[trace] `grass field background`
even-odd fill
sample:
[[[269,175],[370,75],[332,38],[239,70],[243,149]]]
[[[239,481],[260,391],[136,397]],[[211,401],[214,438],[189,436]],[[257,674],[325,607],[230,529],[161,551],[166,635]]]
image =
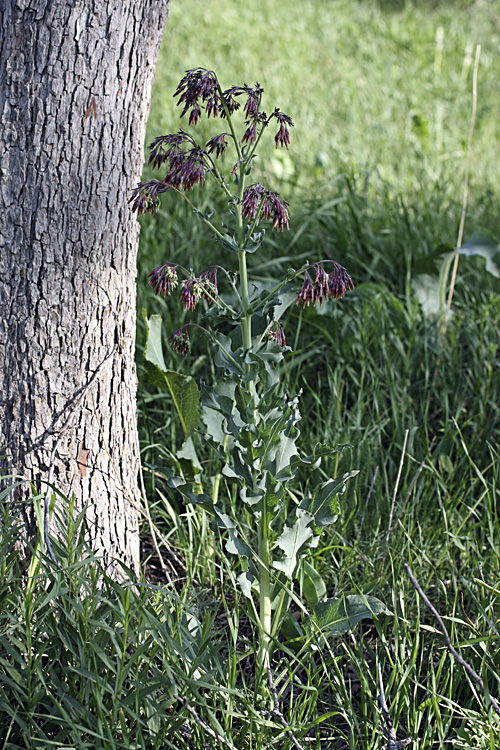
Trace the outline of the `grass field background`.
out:
[[[156,74],[146,141],[185,128],[172,95],[185,70],[200,66],[216,70],[223,87],[257,81],[264,87],[267,112],[278,106],[295,120],[289,152],[263,146],[257,178],[290,201],[290,232],[268,233],[262,251],[248,259],[251,281],[277,281],[289,267],[330,257],[344,265],[353,277],[356,289],[334,304],[315,310],[292,306],[282,320],[294,357],[288,355],[280,378],[289,393],[301,392],[301,446],[306,452],[316,441],[352,445],[339,459],[316,469],[316,481],[358,469],[341,500],[341,513],[313,557],[330,596],[359,593],[381,598],[390,612],[312,650],[287,640],[275,654],[272,669],[286,726],[263,714],[253,691],[251,661],[256,636],[245,617],[235,576],[241,571],[209,528],[206,515],[182,501],[166,482],[169,469],[178,459],[184,437],[169,395],[148,383],[143,362],[145,327],[141,311],[161,314],[166,336],[200,313],[184,313],[177,298],[154,297],[146,276],[156,265],[174,261],[197,271],[224,260],[220,248],[186,205],[167,193],[156,216],[142,216],[138,269],[138,418],[147,518],[142,527],[145,578],[131,588],[108,578],[83,546],[83,517],[63,516],[54,549],[64,568],[35,557],[27,587],[17,572],[14,530],[0,518],[0,750],[59,748],[86,750],[222,750],[296,749],[287,727],[304,750],[381,750],[387,739],[378,699],[377,667],[381,667],[388,706],[399,741],[412,737],[411,749],[498,750],[500,725],[487,694],[500,698],[500,283],[479,258],[461,256],[449,325],[443,336],[440,317],[425,312],[415,291],[424,273],[436,280],[444,249],[455,248],[462,209],[465,156],[472,109],[472,78],[477,45],[481,45],[478,73],[477,116],[472,145],[464,241],[480,235],[491,250],[500,241],[500,3],[496,0],[450,2],[311,0],[173,0]],[[167,367],[209,382],[214,376],[212,353],[200,337],[184,360],[164,345]],[[486,696],[448,651],[436,623],[409,581],[404,565],[408,564],[447,626],[453,645],[484,680]],[[191,198],[204,211],[222,204],[209,186],[192,190]],[[213,460],[195,435],[204,483],[209,484]],[[201,141],[221,131],[220,121],[199,126]],[[150,536],[155,523],[165,568],[160,565]],[[305,477],[297,492],[309,491]]]

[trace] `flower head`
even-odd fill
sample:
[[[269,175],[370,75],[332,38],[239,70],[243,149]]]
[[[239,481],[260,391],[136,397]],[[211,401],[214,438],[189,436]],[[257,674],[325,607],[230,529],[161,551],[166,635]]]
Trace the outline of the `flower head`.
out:
[[[281,232],[285,227],[289,229],[288,213],[287,209],[288,203],[282,199],[280,195],[263,187],[260,183],[255,183],[244,190],[242,202],[242,216],[246,221],[251,222],[260,209],[260,218],[268,220],[272,220],[274,228]]]
[[[210,304],[214,301],[214,298],[218,295],[217,278],[217,266],[211,266],[197,276],[201,283],[203,288],[201,296],[205,300]]]
[[[276,108],[271,116],[276,118],[280,125],[279,129],[275,137],[276,148],[285,146],[288,149],[290,142],[290,137],[288,127],[293,127],[293,123],[290,117],[282,112],[277,108]]]
[[[204,291],[203,284],[197,276],[196,278],[184,280],[182,284],[180,299],[184,305],[184,309],[193,311],[202,296]]]
[[[160,203],[158,195],[168,190],[169,186],[163,181],[153,180],[149,182],[140,182],[132,192],[129,202],[132,203],[132,211],[137,211],[139,216],[145,212],[149,212],[153,214],[158,210]]]
[[[321,263],[317,263],[309,267],[315,270],[314,284],[307,270],[305,272],[304,281],[298,295],[297,304],[303,303],[304,308],[312,303],[314,307],[318,303],[321,305],[323,301],[332,298],[336,300],[344,295],[348,290],[352,290],[354,287],[352,280],[344,267],[333,261],[324,261]],[[327,274],[322,263],[328,263],[333,265],[333,271]]]
[[[217,280],[217,267],[211,266],[193,278],[189,279],[183,281],[181,290],[180,299],[184,305],[184,309],[194,310],[200,299],[206,300],[210,305],[218,295]]]
[[[269,341],[274,341],[281,347],[285,347],[286,345],[285,335],[282,327],[279,322],[274,322],[268,326],[264,334],[264,338]]]
[[[303,302],[303,309],[307,306],[312,302],[314,305],[314,297],[315,299],[314,288],[310,276],[307,271],[305,271],[304,280],[303,284],[299,292],[297,301],[297,305],[301,302]]]
[[[163,293],[164,296],[171,293],[176,287],[178,283],[177,264],[166,264],[156,268],[148,275],[149,283],[157,294]]]
[[[174,95],[180,97],[176,105],[185,104],[181,116],[182,117],[189,111],[190,113],[189,124],[195,126],[202,112],[201,104],[204,104],[207,117],[213,114],[214,118],[219,115],[221,105],[217,78],[214,71],[209,71],[203,68],[197,68],[186,71],[186,74],[180,82]]]
[[[198,146],[191,148],[187,153],[184,152],[175,159],[170,161],[170,170],[166,177],[165,182],[177,188],[188,191],[198,183],[203,184],[204,182],[206,168],[204,158],[206,151]]]
[[[184,151],[181,146],[187,143],[194,147],[196,144],[192,136],[180,130],[178,133],[157,137],[150,145],[150,154],[149,163],[153,168],[158,168],[164,163],[168,161],[171,167],[176,160],[183,157]]]
[[[247,143],[253,144],[257,138],[259,125],[266,127],[268,123],[267,117],[265,112],[258,112],[246,121],[245,120],[246,129],[241,142],[242,144]]]
[[[206,146],[207,153],[212,154],[215,150],[216,159],[223,155],[228,145],[226,139],[227,133],[223,133],[210,139],[207,143]]]
[[[168,339],[173,350],[180,355],[185,356],[191,351],[191,342],[187,333],[184,326],[183,328],[176,330]]]
[[[329,295],[335,300],[344,296],[346,292],[355,288],[351,278],[344,267],[333,261],[334,270],[329,274],[328,283]]]
[[[328,287],[329,278],[324,269],[319,263],[313,265],[315,270],[314,291],[314,298],[313,303],[315,306],[318,302],[321,305],[324,299],[328,300],[329,294],[329,285]]]

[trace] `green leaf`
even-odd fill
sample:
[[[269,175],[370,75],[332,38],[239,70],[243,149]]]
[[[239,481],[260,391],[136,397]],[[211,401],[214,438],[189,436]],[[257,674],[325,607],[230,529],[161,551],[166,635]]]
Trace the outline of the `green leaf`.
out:
[[[314,606],[313,611],[313,619],[320,629],[335,635],[351,630],[363,619],[372,617],[382,613],[392,614],[380,600],[372,596],[352,595],[347,595],[342,597],[330,599]]]
[[[474,232],[470,239],[458,249],[459,255],[473,256],[478,255],[486,260],[486,269],[489,273],[498,278],[500,277],[500,246],[492,239],[479,232]]]
[[[356,470],[351,472],[344,474],[342,478],[336,478],[319,486],[319,489],[313,494],[311,498],[306,498],[301,502],[300,507],[312,514],[314,518],[314,524],[318,527],[324,527],[335,522],[338,516],[340,508],[339,506],[338,495],[345,493],[345,486],[348,479],[360,473]]]
[[[146,345],[144,353],[145,369],[150,382],[160,388],[168,390],[172,398],[186,438],[190,436],[199,425],[200,417],[200,397],[197,385],[192,376],[186,376],[171,370],[167,369],[163,356],[161,334],[162,321],[160,315],[153,315],[148,319],[143,311],[144,318],[148,332]]]
[[[302,584],[302,591],[307,603],[309,607],[312,607],[322,600],[326,596],[327,590],[324,580],[311,563],[306,560],[301,560]]]
[[[308,527],[314,516],[299,508],[297,510],[297,522],[291,527],[287,526],[276,541],[276,546],[280,547],[283,551],[285,556],[280,560],[275,560],[272,565],[291,579],[297,564],[297,557],[304,546],[313,535],[312,529]]]

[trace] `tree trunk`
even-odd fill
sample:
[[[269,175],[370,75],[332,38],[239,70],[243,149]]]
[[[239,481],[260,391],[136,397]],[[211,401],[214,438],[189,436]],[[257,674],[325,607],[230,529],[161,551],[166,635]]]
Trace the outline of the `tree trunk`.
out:
[[[75,495],[78,508],[87,504],[88,535],[93,548],[110,563],[117,558],[135,568],[139,559],[137,478],[139,461],[136,421],[135,322],[135,289],[138,225],[127,204],[131,189],[139,179],[143,160],[143,145],[152,81],[169,0],[6,0],[0,4],[0,324],[0,452],[3,462],[36,483],[52,477],[53,484],[68,497]],[[35,534],[32,506],[24,502],[19,506],[29,539]],[[28,484],[22,494],[29,497]]]

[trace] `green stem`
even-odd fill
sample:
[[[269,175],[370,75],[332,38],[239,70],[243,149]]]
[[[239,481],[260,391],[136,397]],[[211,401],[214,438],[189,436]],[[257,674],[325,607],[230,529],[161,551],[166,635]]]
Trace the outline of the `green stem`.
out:
[[[257,674],[261,684],[261,692],[265,694],[267,692],[264,687],[267,679],[267,668],[269,661],[271,646],[272,616],[270,573],[271,556],[267,512],[267,504],[264,497],[262,512],[259,521],[259,536],[258,540],[259,560],[260,615],[260,641],[257,659]]]

